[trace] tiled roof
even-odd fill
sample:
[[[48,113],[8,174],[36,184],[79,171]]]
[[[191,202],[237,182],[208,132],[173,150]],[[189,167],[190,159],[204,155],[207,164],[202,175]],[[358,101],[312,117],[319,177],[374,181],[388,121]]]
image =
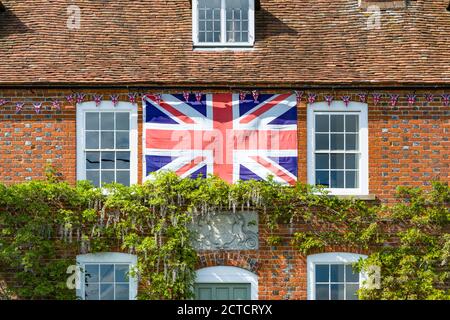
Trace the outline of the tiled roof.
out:
[[[409,1],[407,8],[381,10],[380,29],[368,29],[367,24],[371,14],[358,6],[358,0],[260,0],[261,8],[256,13],[256,43],[253,49],[245,51],[204,51],[192,50],[191,19],[190,0],[93,1],[89,0],[1,0],[8,10],[0,14],[0,85],[13,84],[55,84],[68,85],[81,84],[171,86],[262,86],[337,85],[397,85],[450,84],[450,12],[446,11],[449,0],[423,0]],[[76,3],[81,9],[81,29],[67,29],[67,7]]]

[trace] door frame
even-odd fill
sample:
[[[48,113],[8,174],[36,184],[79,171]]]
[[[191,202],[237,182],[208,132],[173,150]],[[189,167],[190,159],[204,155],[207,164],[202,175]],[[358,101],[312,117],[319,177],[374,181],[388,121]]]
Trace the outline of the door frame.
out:
[[[258,300],[258,276],[250,271],[241,268],[230,266],[215,266],[213,267],[208,267],[200,269],[196,271],[196,278],[195,283],[202,284],[202,283],[211,284],[227,284],[225,283],[236,284],[243,283],[251,285],[250,295],[252,300]]]

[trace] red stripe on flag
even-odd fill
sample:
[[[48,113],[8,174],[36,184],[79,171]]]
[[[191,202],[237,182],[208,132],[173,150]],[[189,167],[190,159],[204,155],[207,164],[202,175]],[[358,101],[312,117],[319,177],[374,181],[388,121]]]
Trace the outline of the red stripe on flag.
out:
[[[276,176],[279,177],[285,181],[292,185],[295,185],[296,181],[296,180],[286,173],[273,165],[269,162],[259,156],[251,156],[250,158],[254,160],[273,173],[275,177]]]
[[[214,165],[214,174],[218,176],[225,181],[229,183],[233,183],[233,149],[230,145],[229,137],[226,135],[231,133],[233,128],[232,96],[232,94],[215,94],[213,97],[213,125],[214,131],[222,137],[223,141],[222,145],[216,146],[213,151]]]
[[[172,130],[146,129],[146,148],[151,149],[188,150],[217,150],[223,147],[230,148],[234,150],[295,150],[297,147],[297,131],[293,130],[285,130],[281,131],[273,130],[228,130],[228,137],[222,137],[218,135],[223,134],[223,130]],[[232,143],[228,142],[232,139]]]
[[[195,122],[188,116],[182,113],[164,101],[162,99],[159,104],[159,106],[166,110],[174,116],[180,120],[185,123],[191,124],[195,124]],[[156,101],[154,97],[148,96],[146,97],[156,103]]]
[[[250,122],[262,114],[270,109],[288,98],[289,98],[290,94],[281,94],[274,99],[264,104],[259,108],[250,114],[247,115],[243,117],[240,121],[240,123],[245,124],[249,123]]]
[[[205,160],[205,157],[200,156],[195,158],[190,162],[191,163],[185,165],[176,171],[176,175],[177,174],[180,176],[184,174]]]
[[[283,131],[275,130],[234,130],[234,146],[235,150],[293,150],[297,149],[297,130],[281,130]]]

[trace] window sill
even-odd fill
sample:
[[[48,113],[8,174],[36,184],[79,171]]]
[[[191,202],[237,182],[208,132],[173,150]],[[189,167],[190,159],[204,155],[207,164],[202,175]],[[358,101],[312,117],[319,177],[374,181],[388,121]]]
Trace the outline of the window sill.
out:
[[[362,195],[334,195],[330,194],[327,196],[331,197],[335,197],[339,199],[354,199],[366,201],[374,201],[376,200],[376,196],[374,194]]]
[[[202,46],[194,45],[193,47],[193,51],[251,51],[255,48],[254,47],[253,45],[241,46]]]

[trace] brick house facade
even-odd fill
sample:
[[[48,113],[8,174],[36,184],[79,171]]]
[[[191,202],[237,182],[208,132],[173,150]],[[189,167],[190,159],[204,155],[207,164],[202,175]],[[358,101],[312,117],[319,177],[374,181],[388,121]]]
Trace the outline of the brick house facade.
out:
[[[0,98],[5,101],[0,107],[0,182],[10,184],[44,178],[44,168],[49,161],[67,182],[77,182],[77,102],[68,102],[66,97],[79,92],[86,94],[85,101],[92,101],[95,95],[102,95],[106,101],[110,95],[118,95],[120,101],[128,102],[128,93],[153,94],[173,94],[187,91],[209,93],[225,93],[256,90],[260,92],[277,94],[304,91],[304,95],[297,105],[298,127],[298,180],[308,184],[308,108],[307,93],[317,94],[316,103],[324,103],[326,96],[333,96],[335,102],[348,95],[353,103],[360,101],[360,92],[367,94],[368,137],[367,142],[368,192],[357,196],[370,201],[393,202],[395,190],[398,185],[428,187],[433,180],[449,181],[449,156],[450,108],[444,97],[450,90],[450,14],[447,0],[388,1],[350,0],[328,1],[276,1],[272,0],[248,1],[254,10],[254,39],[241,47],[228,43],[204,46],[192,31],[201,1],[164,1],[114,2],[70,1],[53,4],[38,0],[27,1],[3,0],[5,11],[0,13]],[[199,269],[218,266],[236,266],[257,275],[258,299],[310,299],[307,280],[308,260],[292,248],[288,241],[275,248],[265,244],[266,230],[260,225],[258,250],[212,250],[200,252]],[[137,182],[143,181],[143,104],[137,99]],[[80,13],[80,27],[69,28],[69,20]],[[281,234],[287,238],[295,231],[286,226]],[[399,101],[392,105],[390,95],[399,95]],[[329,248],[329,252],[346,252],[345,248]],[[42,111],[37,113],[33,103],[42,103]],[[373,93],[381,94],[381,102],[375,103]],[[60,111],[52,104],[56,99],[61,102]],[[15,107],[18,102],[25,104],[19,113]],[[412,103],[406,97],[413,94],[418,98]],[[69,5],[75,5],[81,10],[69,9]]]

